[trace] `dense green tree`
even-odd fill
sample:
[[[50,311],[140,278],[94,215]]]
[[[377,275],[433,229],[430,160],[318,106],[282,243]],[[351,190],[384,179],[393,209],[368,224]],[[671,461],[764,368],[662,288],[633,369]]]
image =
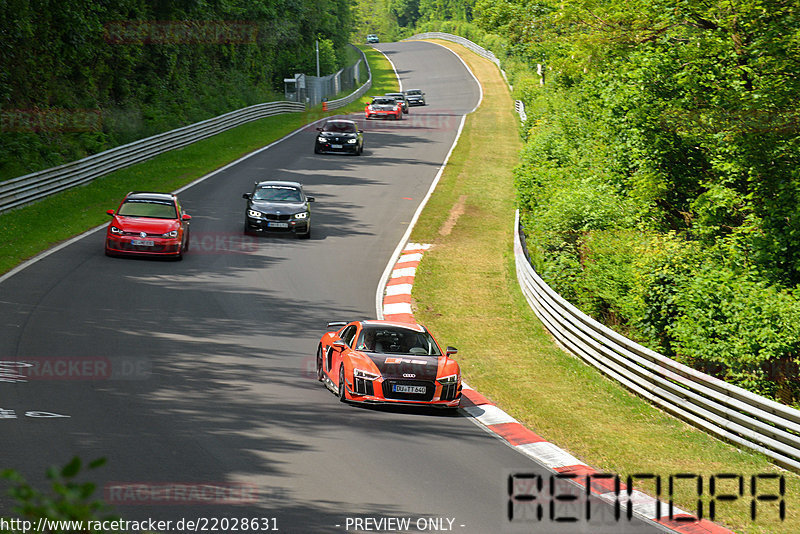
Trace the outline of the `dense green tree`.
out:
[[[800,142],[798,119],[800,110],[800,4],[786,0],[681,1],[638,0],[477,0],[469,10],[474,24],[453,22],[452,1],[421,0],[419,11],[426,30],[439,28],[466,36],[498,54],[529,115],[522,134],[527,142],[516,176],[520,206],[534,265],[559,292],[617,329],[673,357],[748,388],[788,402],[800,401],[800,383],[796,371],[800,357],[800,333],[796,329],[800,272]]]
[[[341,66],[354,22],[351,3],[346,0],[231,0],[224,2],[129,0],[89,2],[82,0],[0,0],[0,105],[3,111],[22,110],[29,116],[45,116],[52,110],[100,110],[103,128],[69,133],[57,127],[20,131],[6,124],[0,134],[0,176],[7,178],[74,159],[115,145],[273,98],[276,91],[282,92],[282,78],[295,72],[315,72],[314,44],[318,37],[325,41],[325,69],[332,72]]]

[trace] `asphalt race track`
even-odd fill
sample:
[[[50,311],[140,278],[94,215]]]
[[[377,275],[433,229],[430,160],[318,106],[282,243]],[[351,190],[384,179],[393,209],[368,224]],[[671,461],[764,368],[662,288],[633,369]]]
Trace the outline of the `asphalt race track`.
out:
[[[14,467],[39,484],[48,465],[63,465],[76,453],[85,460],[105,456],[109,464],[89,475],[98,485],[98,496],[113,501],[123,518],[171,520],[170,532],[192,531],[175,527],[179,519],[273,518],[278,532],[398,532],[401,523],[388,523],[389,518],[409,518],[409,531],[450,531],[481,534],[497,532],[657,532],[658,526],[638,522],[597,520],[612,507],[598,504],[591,522],[563,523],[544,518],[512,524],[507,521],[508,474],[548,472],[465,418],[422,410],[361,408],[342,404],[314,378],[314,354],[327,321],[375,317],[375,294],[382,272],[452,144],[462,116],[477,105],[480,90],[456,55],[428,42],[378,44],[393,61],[406,89],[420,87],[427,93],[428,107],[414,107],[404,121],[360,121],[366,130],[364,156],[313,155],[315,129],[308,128],[180,193],[181,200],[191,216],[192,248],[182,262],[110,258],[103,255],[103,232],[95,232],[44,258],[0,284],[0,362],[37,361],[38,376],[14,377],[23,370],[11,362],[0,365],[0,468]],[[242,234],[245,201],[241,197],[256,179],[297,179],[314,198],[311,240],[300,240],[290,235],[246,237]],[[186,496],[199,487],[217,487],[216,498]],[[219,524],[217,532],[234,532],[233,524]],[[8,514],[9,500],[0,501],[0,516]]]

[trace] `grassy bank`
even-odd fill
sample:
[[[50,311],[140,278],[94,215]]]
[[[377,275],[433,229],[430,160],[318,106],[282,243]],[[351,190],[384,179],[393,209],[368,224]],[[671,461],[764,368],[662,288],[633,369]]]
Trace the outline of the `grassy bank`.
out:
[[[324,113],[318,108],[306,112],[274,116],[249,123],[180,149],[163,154],[145,162],[114,172],[87,185],[56,194],[38,202],[0,215],[0,273],[6,272],[21,262],[54,245],[108,220],[105,210],[116,207],[124,194],[132,190],[172,191],[228,163],[276,140],[312,121],[330,115],[363,110],[363,98],[345,108]],[[383,55],[369,47],[361,47],[365,50],[373,75],[373,92],[380,94],[398,89],[398,84],[390,64]]]
[[[745,495],[732,503],[718,503],[715,520],[738,532],[759,533],[800,532],[800,477],[778,469],[762,456],[736,449],[652,407],[577,359],[557,349],[518,289],[512,248],[515,193],[512,174],[521,145],[510,94],[496,66],[456,45],[442,42],[463,57],[483,85],[484,100],[478,111],[468,117],[461,139],[440,182],[410,239],[435,245],[424,257],[416,276],[413,291],[416,319],[430,327],[443,342],[459,347],[458,357],[466,381],[532,430],[596,468],[621,475],[649,473],[662,476],[662,500],[667,501],[669,476],[685,472],[704,477],[703,509],[708,518],[708,480],[712,474],[733,473],[745,477]],[[780,521],[775,503],[758,502],[756,521],[750,519],[750,475],[775,472],[786,476],[786,520]],[[675,506],[696,511],[698,498],[693,485],[684,481],[675,491]],[[635,483],[636,487],[655,495],[653,484]],[[717,492],[737,493],[732,484]]]

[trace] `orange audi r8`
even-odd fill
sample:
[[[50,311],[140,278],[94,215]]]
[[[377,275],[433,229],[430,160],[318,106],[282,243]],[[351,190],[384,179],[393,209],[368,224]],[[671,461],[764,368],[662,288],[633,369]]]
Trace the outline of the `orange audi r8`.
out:
[[[317,378],[321,381],[344,402],[391,403],[457,408],[461,398],[461,380],[459,364],[450,357],[458,351],[450,346],[443,352],[426,327],[416,324],[371,320],[360,321],[327,323],[329,331],[321,337],[316,356]]]

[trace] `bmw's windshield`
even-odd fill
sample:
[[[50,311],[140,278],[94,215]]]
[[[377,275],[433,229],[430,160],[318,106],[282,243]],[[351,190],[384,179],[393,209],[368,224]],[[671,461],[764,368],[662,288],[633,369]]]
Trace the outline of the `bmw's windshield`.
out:
[[[257,188],[253,196],[253,200],[261,200],[273,202],[302,202],[302,196],[300,191],[296,188],[288,186],[263,186]]]
[[[356,350],[370,352],[409,355],[420,355],[437,356],[441,355],[437,345],[430,334],[426,332],[420,332],[407,328],[387,326],[367,326],[361,332],[356,344]]]
[[[356,128],[355,124],[351,123],[343,122],[329,122],[324,125],[322,132],[348,133],[356,133]]]

